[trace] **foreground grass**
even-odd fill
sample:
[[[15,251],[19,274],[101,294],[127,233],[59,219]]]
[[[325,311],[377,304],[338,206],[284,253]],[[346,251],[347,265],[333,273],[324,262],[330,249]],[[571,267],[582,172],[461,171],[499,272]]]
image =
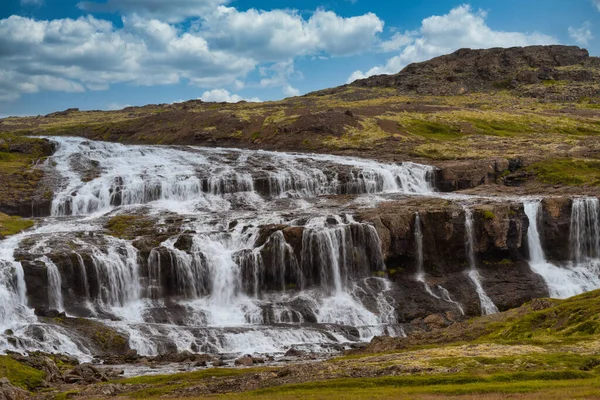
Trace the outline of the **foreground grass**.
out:
[[[34,390],[40,388],[44,383],[44,373],[41,371],[22,364],[7,356],[0,356],[0,377],[6,378],[14,385],[23,389],[30,390]]]
[[[259,390],[240,395],[225,395],[226,398],[282,399],[343,399],[350,398],[359,399],[411,397],[416,395],[462,396],[467,395],[478,396],[486,394],[495,394],[504,395],[516,393],[522,394],[545,393],[559,393],[564,395],[564,391],[578,387],[578,392],[584,395],[600,395],[600,382],[597,378],[581,379],[552,379],[548,376],[543,379],[519,379],[515,377],[504,376],[505,381],[495,381],[493,377],[487,379],[472,377],[459,378],[455,377],[448,377],[447,381],[439,377],[423,379],[419,382],[407,380],[402,377],[371,379],[337,380],[299,385],[291,385]]]

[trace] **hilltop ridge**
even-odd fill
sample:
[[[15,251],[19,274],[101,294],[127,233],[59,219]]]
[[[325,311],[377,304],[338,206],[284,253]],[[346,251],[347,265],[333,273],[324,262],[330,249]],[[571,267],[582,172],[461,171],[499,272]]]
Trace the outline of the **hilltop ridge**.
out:
[[[480,50],[460,49],[451,54],[438,57],[423,62],[410,64],[397,74],[389,75],[379,75],[358,80],[349,85],[340,87],[394,88],[404,93],[439,96],[455,95],[473,92],[486,92],[507,89],[524,96],[542,98],[557,101],[575,101],[584,96],[596,96],[600,93],[597,85],[600,81],[600,57],[590,57],[587,50],[574,46],[553,45],[504,48],[495,48]],[[553,85],[572,86],[563,91],[549,90]]]

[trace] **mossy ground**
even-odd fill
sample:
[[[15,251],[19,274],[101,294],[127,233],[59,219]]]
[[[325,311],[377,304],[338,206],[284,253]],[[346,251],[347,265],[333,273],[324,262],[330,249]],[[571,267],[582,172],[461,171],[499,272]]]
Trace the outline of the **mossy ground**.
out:
[[[0,377],[5,377],[15,386],[28,390],[32,390],[39,389],[44,383],[44,373],[38,370],[22,364],[8,356],[0,356]]]
[[[388,338],[390,346],[379,349],[373,343],[364,351],[317,363],[272,367],[229,369],[211,368],[194,372],[159,376],[147,376],[114,381],[124,390],[123,396],[134,398],[176,398],[325,399],[378,399],[403,398],[432,399],[452,397],[475,399],[501,399],[506,397],[529,399],[594,398],[600,396],[600,331],[598,324],[600,313],[600,290],[564,300],[536,300],[520,308],[491,316],[480,317],[454,325],[455,329],[441,329],[405,339]]]
[[[152,233],[154,229],[154,225],[152,221],[142,216],[134,215],[117,215],[110,218],[106,224],[106,228],[111,235],[120,238],[132,240],[141,235]]]
[[[529,168],[537,177],[542,182],[552,184],[558,184],[579,186],[583,185],[596,186],[600,186],[600,160],[588,159],[549,159],[532,164]]]
[[[16,216],[9,216],[0,212],[0,237],[5,236],[13,235],[18,233],[26,229],[31,228],[34,224],[33,220],[24,219],[20,217]]]
[[[2,126],[0,126],[0,208],[12,211],[20,208],[19,205],[28,204],[31,208],[32,197],[41,190],[40,183],[44,175],[41,169],[34,168],[35,164],[39,162],[52,153],[52,149],[48,142],[40,139],[31,138],[6,132],[2,133]]]

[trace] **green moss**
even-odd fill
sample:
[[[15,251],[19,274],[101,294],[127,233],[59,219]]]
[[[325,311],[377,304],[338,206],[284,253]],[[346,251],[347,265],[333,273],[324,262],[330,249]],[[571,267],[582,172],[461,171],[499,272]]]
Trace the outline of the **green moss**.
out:
[[[487,220],[492,220],[496,217],[493,211],[489,210],[484,210],[483,213],[484,218]]]
[[[517,120],[513,121],[496,119],[487,119],[465,118],[465,121],[470,123],[477,134],[496,136],[511,137],[513,136],[534,131],[528,123]]]
[[[153,222],[141,216],[131,215],[117,215],[110,219],[105,226],[111,235],[117,237],[125,239],[133,239],[145,233],[147,233],[153,228]]]
[[[441,140],[441,141],[458,139],[463,136],[463,134],[458,126],[431,121],[414,119],[401,123],[400,124],[400,128],[405,130],[411,134],[434,140]]]
[[[22,364],[8,356],[0,356],[0,377],[6,377],[14,385],[27,390],[34,390],[41,387],[44,383],[44,373],[41,371]]]
[[[71,390],[69,391],[63,392],[56,395],[55,395],[53,399],[56,400],[66,400],[76,396],[80,392],[76,390]]]
[[[16,234],[26,229],[33,227],[34,223],[33,221],[16,216],[12,216],[12,217],[2,213],[0,213],[0,236],[7,236]]]
[[[586,185],[596,186],[600,185],[600,160],[576,159],[552,159],[542,161],[531,165],[528,170],[534,173],[541,182],[552,184],[560,184],[577,186]]]
[[[252,133],[251,138],[252,140],[256,140],[260,138],[261,132],[257,131],[256,131]]]
[[[546,300],[555,305],[546,309],[538,311],[532,311],[518,318],[497,323],[490,323],[487,327],[490,333],[483,338],[485,339],[524,340],[531,341],[552,342],[561,341],[566,342],[570,339],[577,340],[596,337],[600,330],[600,291],[597,290],[565,300]]]

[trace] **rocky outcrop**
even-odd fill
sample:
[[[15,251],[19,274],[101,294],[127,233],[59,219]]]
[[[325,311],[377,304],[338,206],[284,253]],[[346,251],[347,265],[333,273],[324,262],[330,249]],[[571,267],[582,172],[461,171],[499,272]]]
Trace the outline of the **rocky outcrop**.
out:
[[[423,238],[423,265],[427,283],[432,287],[441,286],[450,290],[467,314],[479,314],[479,302],[472,283],[466,273],[469,269],[465,244],[465,211],[460,205],[441,200],[398,203],[383,203],[376,209],[361,213],[361,219],[373,223],[381,239],[388,272],[400,288],[398,292],[402,306],[396,311],[406,320],[421,318],[441,310],[457,313],[456,306],[427,294],[423,289],[423,284],[413,279],[417,272],[417,259],[415,237],[415,213],[419,213]],[[485,290],[500,309],[506,309],[517,306],[533,298],[547,296],[547,290],[542,280],[532,272],[528,265],[527,258],[526,232],[529,224],[521,203],[494,203],[474,205],[475,251],[479,270]]]
[[[540,218],[541,223],[540,234],[543,247],[548,260],[559,262],[570,260],[571,254],[569,237],[570,237],[571,216],[572,206],[572,199],[563,197],[549,197],[542,200],[542,214]]]
[[[456,95],[472,92],[483,92],[501,89],[512,89],[524,95],[536,97],[548,97],[554,100],[569,100],[591,95],[598,96],[598,89],[588,86],[600,81],[600,71],[598,59],[590,56],[587,50],[572,46],[560,46],[554,45],[505,48],[494,48],[482,50],[461,49],[451,54],[438,57],[425,62],[410,64],[396,75],[379,75],[356,81],[349,86],[362,87],[378,87],[395,88],[402,92],[409,92],[424,95]],[[551,89],[551,85],[537,85],[543,82],[556,82],[563,81],[575,84],[567,95],[560,96],[560,92]],[[572,65],[573,69],[563,69]]]
[[[455,161],[443,163],[435,170],[434,181],[434,185],[437,190],[441,192],[452,192],[476,187],[485,184],[496,183],[506,170],[508,172],[510,162],[505,159],[495,159],[493,160],[469,161]]]

